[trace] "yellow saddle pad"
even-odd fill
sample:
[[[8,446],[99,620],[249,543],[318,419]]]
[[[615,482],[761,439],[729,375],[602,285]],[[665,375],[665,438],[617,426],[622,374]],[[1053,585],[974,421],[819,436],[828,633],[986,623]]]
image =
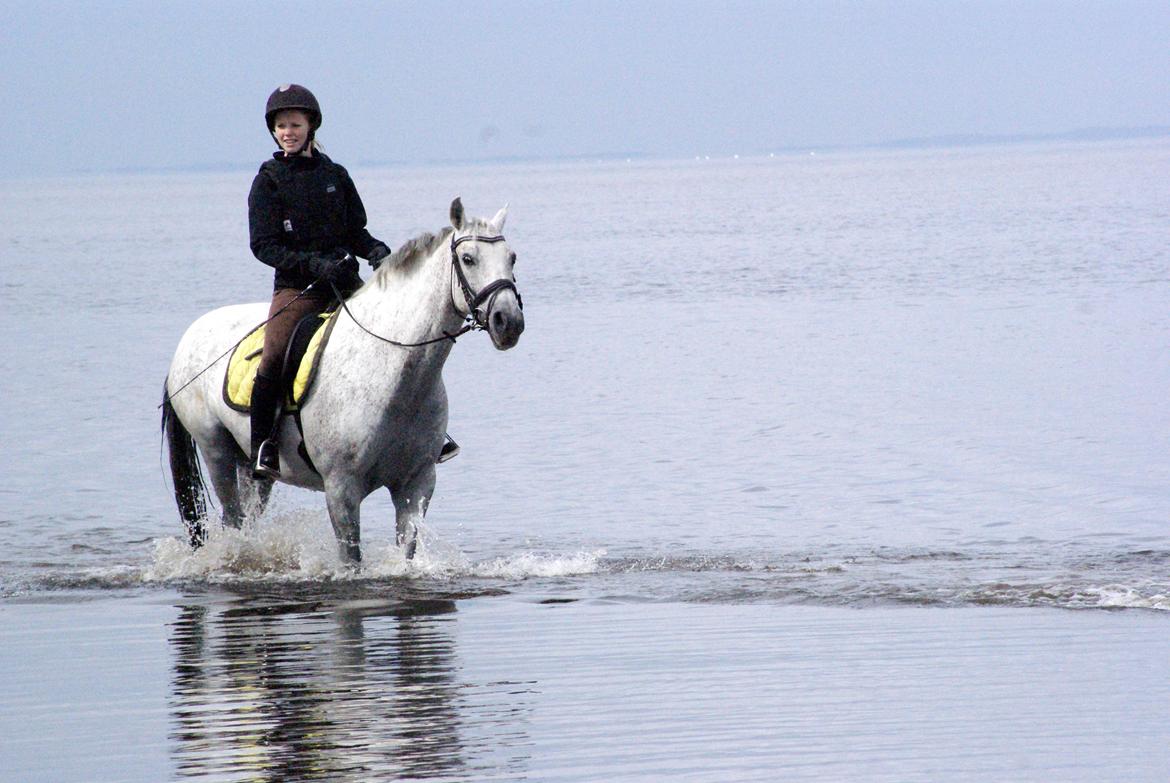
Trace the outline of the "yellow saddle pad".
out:
[[[234,409],[243,412],[249,412],[253,384],[263,350],[265,326],[261,325],[247,335],[237,346],[230,357],[224,379],[223,394],[225,402]],[[284,390],[292,399],[285,401],[285,410],[294,410],[304,403],[316,375],[320,357],[336,320],[336,311],[318,314],[318,323],[305,351],[299,361],[291,390]]]

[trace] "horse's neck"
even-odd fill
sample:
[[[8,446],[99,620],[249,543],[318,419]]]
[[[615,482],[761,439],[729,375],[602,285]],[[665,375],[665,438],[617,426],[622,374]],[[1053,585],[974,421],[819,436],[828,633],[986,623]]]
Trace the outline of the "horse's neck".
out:
[[[389,345],[364,332],[353,320],[376,334],[401,343],[416,343],[432,339],[457,330],[462,320],[451,301],[450,269],[446,259],[447,248],[442,244],[428,256],[403,267],[389,268],[376,273],[377,277],[346,302],[352,318],[342,312],[337,328],[342,328],[347,340],[352,339],[356,351],[379,363],[383,360],[394,363],[403,360],[406,352],[413,352],[441,365],[450,351],[451,341],[443,341],[423,347],[405,348]]]

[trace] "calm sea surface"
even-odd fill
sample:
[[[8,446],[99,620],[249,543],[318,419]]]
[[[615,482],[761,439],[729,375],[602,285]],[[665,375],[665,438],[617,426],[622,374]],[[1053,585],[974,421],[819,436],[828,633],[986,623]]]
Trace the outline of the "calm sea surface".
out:
[[[218,532],[200,553],[187,551],[164,471],[156,408],[172,351],[186,325],[208,309],[268,297],[272,274],[247,252],[246,195],[252,172],[8,181],[0,194],[0,764],[3,781],[593,780],[1166,781],[1170,768],[1170,140],[715,160],[374,169],[351,165],[375,234],[393,244],[441,226],[456,194],[473,214],[490,215],[506,202],[528,327],[516,349],[500,354],[482,334],[461,339],[445,369],[459,458],[442,466],[418,560],[406,564],[394,547],[390,497],[373,496],[362,506],[367,568],[356,578],[339,567],[322,495],[281,487],[268,514],[241,534]]]

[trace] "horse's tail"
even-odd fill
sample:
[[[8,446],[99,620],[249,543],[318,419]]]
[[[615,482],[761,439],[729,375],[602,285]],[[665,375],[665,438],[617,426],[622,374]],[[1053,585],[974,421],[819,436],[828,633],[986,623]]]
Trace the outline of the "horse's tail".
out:
[[[171,402],[170,396],[164,381],[161,428],[168,445],[174,495],[181,516],[186,526],[192,548],[197,548],[204,543],[206,536],[205,524],[207,503],[207,488],[205,484],[194,438],[180,420]]]

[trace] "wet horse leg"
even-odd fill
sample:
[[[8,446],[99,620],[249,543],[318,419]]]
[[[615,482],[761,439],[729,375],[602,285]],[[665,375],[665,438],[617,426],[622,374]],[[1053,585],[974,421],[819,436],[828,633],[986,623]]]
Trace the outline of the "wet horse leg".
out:
[[[237,529],[241,527],[244,517],[237,478],[237,465],[240,453],[229,433],[225,430],[220,437],[203,449],[204,460],[207,464],[211,483],[223,509],[223,524]]]
[[[406,559],[412,559],[416,553],[418,538],[418,523],[424,518],[435,488],[436,476],[434,462],[429,462],[406,483],[397,489],[390,488],[396,511],[396,543],[403,548]]]
[[[248,459],[240,452],[236,467],[238,484],[241,492],[241,502],[246,514],[254,518],[258,518],[263,515],[270,497],[274,484],[273,479],[253,477],[253,467]]]
[[[361,562],[360,534],[360,504],[363,497],[352,482],[332,481],[326,478],[325,485],[326,501],[331,523],[338,543],[340,556],[344,563],[357,567]]]

